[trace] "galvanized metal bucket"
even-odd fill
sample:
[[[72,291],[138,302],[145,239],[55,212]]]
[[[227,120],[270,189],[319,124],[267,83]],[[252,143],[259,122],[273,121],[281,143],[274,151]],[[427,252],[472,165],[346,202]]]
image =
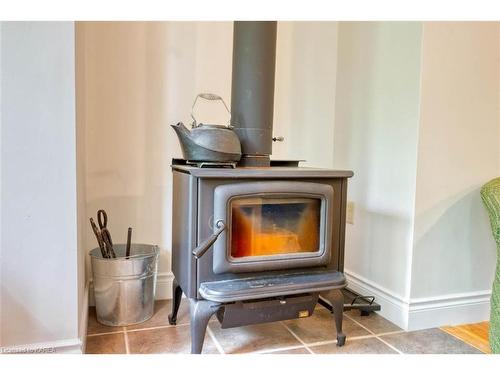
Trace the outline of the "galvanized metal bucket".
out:
[[[159,248],[157,246],[144,244],[132,244],[129,258],[125,257],[125,244],[113,244],[117,258],[106,259],[102,257],[100,249],[96,248],[90,251],[97,319],[100,323],[110,326],[122,326],[141,323],[149,319],[153,313]]]

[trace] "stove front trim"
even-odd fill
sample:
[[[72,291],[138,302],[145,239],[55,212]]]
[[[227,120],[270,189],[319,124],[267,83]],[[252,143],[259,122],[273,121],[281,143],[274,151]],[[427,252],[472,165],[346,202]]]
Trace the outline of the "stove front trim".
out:
[[[331,253],[331,230],[332,204],[334,197],[334,191],[331,185],[319,183],[288,181],[262,181],[260,182],[242,182],[217,186],[214,191],[214,223],[222,220],[226,225],[226,229],[219,237],[213,246],[213,271],[217,274],[227,273],[258,272],[284,269],[320,266],[329,264]],[[262,256],[235,258],[231,257],[231,225],[232,221],[231,206],[231,200],[244,197],[255,198],[268,198],[272,197],[287,198],[315,198],[321,200],[319,249],[313,252],[301,253],[291,253],[269,256]]]

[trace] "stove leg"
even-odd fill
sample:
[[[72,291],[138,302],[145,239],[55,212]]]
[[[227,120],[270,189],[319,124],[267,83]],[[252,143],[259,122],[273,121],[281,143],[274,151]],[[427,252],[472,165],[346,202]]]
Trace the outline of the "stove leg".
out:
[[[182,296],[182,292],[183,293],[181,288],[178,284],[175,278],[174,277],[172,284],[172,295],[173,293],[172,310],[170,315],[169,313],[168,320],[170,325],[176,325],[178,311],[180,306]]]
[[[346,336],[342,330],[342,326],[344,306],[344,297],[340,289],[336,289],[328,292],[325,297],[332,305],[335,322],[337,335],[337,346],[343,346],[346,340]]]
[[[207,326],[211,316],[217,312],[220,307],[220,304],[205,300],[190,299],[190,315],[191,321],[190,325],[191,333],[191,354],[201,354],[206,331]]]

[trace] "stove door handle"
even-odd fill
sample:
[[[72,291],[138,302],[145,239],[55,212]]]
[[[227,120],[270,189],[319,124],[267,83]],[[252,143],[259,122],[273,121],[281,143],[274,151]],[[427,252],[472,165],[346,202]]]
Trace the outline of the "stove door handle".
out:
[[[204,255],[207,251],[215,242],[217,240],[219,236],[226,228],[224,221],[220,220],[216,222],[216,225],[217,231],[213,234],[207,239],[200,243],[192,252],[192,253],[196,259],[198,259]]]

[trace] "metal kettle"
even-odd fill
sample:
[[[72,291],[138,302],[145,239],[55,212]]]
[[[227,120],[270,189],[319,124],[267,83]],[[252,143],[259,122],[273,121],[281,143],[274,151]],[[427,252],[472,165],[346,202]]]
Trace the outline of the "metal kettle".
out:
[[[219,95],[207,93],[201,93],[196,96],[192,106],[191,116],[193,120],[191,131],[181,122],[171,126],[175,130],[180,142],[184,159],[190,162],[234,163],[240,160],[241,156],[241,146],[239,138],[230,125],[219,125],[198,123],[194,115],[194,109],[198,98],[212,101],[219,100],[223,103],[230,116],[229,109],[224,101]]]

